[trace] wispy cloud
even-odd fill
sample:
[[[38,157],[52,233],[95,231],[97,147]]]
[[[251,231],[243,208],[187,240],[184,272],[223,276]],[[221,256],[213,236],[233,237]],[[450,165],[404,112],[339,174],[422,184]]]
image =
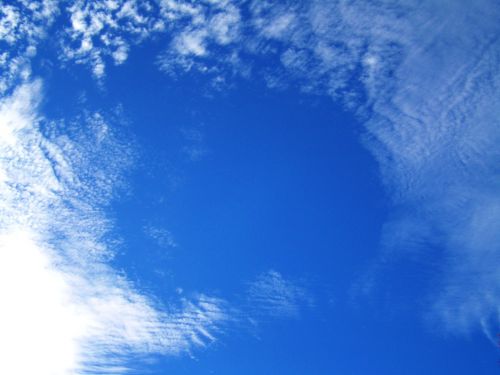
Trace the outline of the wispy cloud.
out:
[[[195,70],[202,73],[212,73],[216,75],[220,70],[219,65],[221,61],[223,47],[231,47],[226,49],[225,55],[232,56],[235,49],[235,43],[240,40],[240,27],[243,25],[241,21],[240,8],[236,2],[226,0],[214,2],[203,2],[191,3],[167,0],[161,2],[161,15],[168,20],[177,21],[171,26],[172,40],[168,49],[159,59],[160,68],[164,71],[174,75],[177,70],[184,71]],[[218,47],[219,51],[217,55],[212,54],[214,45]],[[211,59],[215,59],[215,63],[209,63]]]
[[[254,281],[250,283],[247,295],[249,310],[248,316],[253,319],[272,318],[298,318],[302,309],[312,306],[313,302],[312,296],[306,287],[295,281],[285,279],[280,273],[274,270],[270,270],[259,275]]]
[[[89,114],[79,119],[85,125],[66,133],[60,130],[61,124],[46,123],[37,110],[37,104],[42,96],[41,83],[37,81],[19,87],[12,95],[0,101],[0,241],[1,253],[0,292],[2,299],[0,349],[2,353],[0,372],[11,374],[36,373],[40,374],[109,373],[123,372],[127,367],[127,359],[134,355],[151,353],[180,354],[213,341],[227,319],[223,301],[203,295],[184,300],[174,306],[162,306],[140,291],[105,263],[113,253],[113,247],[105,239],[111,224],[106,217],[104,208],[113,196],[125,170],[134,160],[128,145],[107,124],[102,113]]]
[[[115,64],[120,65],[127,59],[129,51],[131,45],[138,43],[157,31],[163,30],[165,26],[162,20],[152,16],[154,10],[158,8],[155,1],[117,0],[99,0],[90,2],[84,1],[75,1],[66,10],[70,17],[70,24],[65,28],[62,39],[62,52],[59,56],[64,60],[91,65],[94,77],[101,78],[105,75],[106,59],[110,59]]]
[[[165,249],[173,248],[177,247],[177,244],[172,233],[166,229],[161,227],[150,225],[148,225],[143,228],[144,233],[150,238],[159,246]]]
[[[106,66],[110,61],[118,65],[127,60],[131,46],[161,34],[163,38],[169,41],[170,48],[160,59],[160,66],[164,71],[172,73],[177,69],[189,70],[194,66],[201,71],[209,68],[196,58],[210,56],[209,45],[225,46],[232,43],[238,39],[240,22],[240,9],[229,1],[209,1],[191,2],[172,0],[148,1],[124,0],[97,0],[92,2],[78,1],[73,3],[64,10],[70,15],[70,24],[66,26],[61,39],[62,50],[59,57],[63,60],[89,65],[96,79],[104,77]]]
[[[36,55],[38,42],[45,37],[47,29],[53,22],[55,17],[58,13],[57,0],[44,0],[38,1],[34,1],[22,1],[5,4],[2,0],[0,3],[0,95],[4,93],[20,82],[26,81],[30,78],[31,72],[30,59]]]
[[[184,139],[185,145],[182,149],[183,153],[185,154],[189,161],[194,162],[199,161],[210,152],[209,151],[206,145],[203,132],[201,126],[194,126],[190,127],[182,127],[180,131]]]
[[[420,243],[419,250],[423,256],[435,256],[425,251],[437,244],[445,249],[441,281],[437,290],[431,292],[435,298],[435,311],[448,329],[459,331],[486,326],[488,321],[498,326],[498,305],[500,298],[498,278],[493,270],[499,266],[498,232],[495,223],[499,222],[498,204],[500,195],[496,182],[499,174],[495,166],[500,160],[497,145],[500,135],[498,128],[499,102],[496,94],[500,88],[499,47],[500,28],[495,20],[499,16],[500,8],[495,4],[486,1],[462,6],[452,3],[441,4],[429,3],[418,12],[410,13],[409,23],[414,24],[425,18],[428,32],[420,34],[413,32],[400,35],[399,41],[404,43],[404,56],[390,77],[390,90],[373,88],[373,115],[366,125],[375,142],[370,146],[380,162],[386,183],[394,193],[394,198],[403,213],[388,226],[386,240],[402,249],[409,243]]]

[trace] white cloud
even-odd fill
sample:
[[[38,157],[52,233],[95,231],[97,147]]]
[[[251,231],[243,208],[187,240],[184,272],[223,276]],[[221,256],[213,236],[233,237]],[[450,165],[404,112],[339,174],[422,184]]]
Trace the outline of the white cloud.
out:
[[[36,0],[32,1],[21,1],[11,4],[5,4],[0,1],[0,95],[3,94],[13,87],[17,82],[29,79],[31,74],[30,60],[36,53],[36,47],[40,40],[44,38],[48,29],[49,28],[58,12],[56,0]]]
[[[69,13],[71,20],[70,24],[66,27],[62,42],[63,49],[60,56],[62,60],[91,65],[93,74],[97,78],[101,78],[105,75],[106,59],[111,58],[115,64],[122,64],[127,58],[130,45],[143,40],[152,33],[163,28],[158,24],[159,20],[153,17],[154,2],[130,0],[99,0],[94,2],[78,1],[74,2],[65,10]]]
[[[2,355],[1,372],[8,374],[28,374],[32,373],[49,374],[72,374],[79,359],[78,340],[85,332],[88,318],[74,312],[75,306],[69,302],[72,298],[69,288],[62,274],[55,269],[50,259],[37,245],[29,230],[17,230],[10,230],[0,236],[0,287],[2,298],[2,311],[0,315],[0,329],[2,333],[0,341],[0,351]]]
[[[252,17],[251,21],[262,37],[273,39],[288,39],[296,27],[301,27],[297,23],[298,19],[297,14],[297,8],[301,8],[298,2],[295,6],[280,4],[268,1],[262,1],[258,2],[254,1],[251,4],[250,9],[252,13]]]
[[[184,32],[177,36],[174,42],[175,47],[176,51],[182,55],[189,55],[202,56],[206,54],[205,40],[207,36],[207,31],[202,29],[203,30],[192,30]]]
[[[237,1],[202,1],[195,3],[189,3],[181,1],[161,1],[161,17],[165,20],[169,34],[172,40],[168,49],[159,58],[159,65],[162,70],[174,76],[178,71],[182,73],[194,70],[205,74],[210,73],[214,78],[214,87],[221,83],[222,68],[238,65],[239,60],[237,56],[240,48],[239,43],[242,37],[241,28],[243,24]],[[214,49],[218,50],[214,54]]]
[[[493,269],[498,265],[499,250],[496,224],[500,220],[500,213],[497,209],[500,196],[496,183],[499,177],[495,166],[500,160],[497,144],[500,139],[499,123],[500,103],[495,94],[500,89],[499,50],[494,41],[500,34],[500,28],[495,20],[500,13],[499,7],[487,1],[465,6],[461,4],[428,2],[417,12],[408,14],[411,25],[426,19],[426,32],[401,33],[396,40],[401,43],[404,55],[389,77],[378,67],[367,75],[380,74],[379,78],[367,76],[375,114],[368,123],[368,128],[376,142],[370,146],[380,161],[386,183],[395,192],[395,199],[403,209],[403,219],[394,222],[387,234],[389,240],[409,227],[413,228],[403,241],[428,244],[420,247],[424,256],[434,256],[425,251],[436,243],[445,248],[445,253],[441,283],[432,293],[435,297],[435,311],[449,330],[461,331],[484,326],[487,321],[499,325],[500,288]],[[399,242],[398,247],[404,248],[406,242]],[[377,66],[386,63],[378,58]]]
[[[153,240],[159,246],[166,249],[173,248],[177,247],[177,244],[172,233],[164,228],[159,227],[151,225],[148,225],[143,228],[144,233]]]
[[[108,266],[105,261],[114,251],[104,239],[111,224],[104,214],[103,209],[116,192],[116,183],[120,184],[124,170],[132,161],[128,143],[121,141],[99,113],[85,115],[75,124],[67,123],[64,134],[59,123],[46,123],[42,132],[40,125],[43,119],[37,111],[37,104],[41,97],[41,82],[22,85],[10,96],[0,100],[0,155],[0,293],[2,300],[0,347],[3,359],[0,364],[0,372],[12,375],[34,373],[44,375],[89,373],[123,373],[127,368],[127,360],[135,354],[159,353],[176,355],[213,341],[227,319],[223,301],[202,295],[183,301],[177,306],[160,306]]]
[[[295,282],[285,279],[278,271],[270,270],[259,275],[256,280],[250,283],[247,297],[249,302],[250,316],[256,315],[258,318],[269,317],[292,318],[298,318],[303,307],[311,306],[312,302],[312,298],[309,294],[306,288]]]

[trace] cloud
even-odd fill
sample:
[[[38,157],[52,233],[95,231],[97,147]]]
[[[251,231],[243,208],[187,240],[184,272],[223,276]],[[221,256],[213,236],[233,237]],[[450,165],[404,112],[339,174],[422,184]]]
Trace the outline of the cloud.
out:
[[[57,1],[53,0],[45,0],[35,1],[21,1],[11,4],[5,4],[1,3],[0,12],[0,96],[11,89],[20,82],[28,80],[31,75],[30,59],[36,55],[37,47],[38,43],[45,37],[47,30],[53,22],[58,12]]]
[[[122,141],[100,113],[86,114],[77,120],[79,124],[47,122],[36,109],[42,96],[40,80],[18,87],[11,96],[5,97],[0,101],[0,256],[0,293],[2,301],[0,348],[3,360],[0,364],[0,373],[27,374],[123,373],[127,368],[127,361],[135,355],[157,353],[176,355],[188,352],[215,340],[214,335],[221,331],[228,317],[222,300],[202,295],[182,300],[174,305],[164,306],[139,291],[131,282],[108,266],[106,260],[113,256],[114,248],[106,239],[112,224],[105,214],[105,207],[116,194],[126,170],[134,162],[129,142]]]
[[[199,161],[210,152],[206,144],[205,140],[205,136],[202,129],[202,125],[198,125],[196,126],[185,126],[180,129],[180,132],[183,138],[185,144],[182,148],[182,151],[189,161],[194,162]]]
[[[397,247],[404,248],[406,243],[421,243],[420,251],[425,251],[422,256],[434,256],[427,251],[436,244],[445,249],[441,280],[437,290],[431,292],[435,299],[434,310],[448,329],[459,332],[484,327],[488,321],[498,326],[499,283],[492,269],[499,265],[500,250],[495,222],[499,220],[498,202],[500,195],[496,184],[498,172],[495,166],[500,160],[497,145],[500,135],[498,129],[500,104],[495,94],[500,88],[500,72],[498,68],[500,49],[496,41],[500,34],[500,29],[494,20],[500,10],[497,5],[485,1],[464,7],[452,3],[436,4],[429,1],[419,12],[411,13],[409,21],[413,24],[424,18],[428,26],[426,33],[399,36],[400,43],[405,39],[404,56],[393,71],[390,88],[385,92],[373,86],[373,115],[366,125],[374,142],[369,145],[380,162],[385,182],[391,190],[401,213],[390,225],[386,234],[387,242],[394,243],[393,236],[400,236]],[[408,234],[401,239],[400,232]]]
[[[202,1],[196,3],[172,0],[150,1],[122,0],[99,0],[91,2],[79,1],[73,3],[64,10],[70,15],[70,24],[66,26],[62,38],[60,58],[64,61],[70,61],[90,66],[95,77],[99,79],[104,78],[108,58],[112,60],[114,64],[119,65],[126,61],[131,45],[137,44],[160,34],[170,42],[170,53],[165,54],[159,61],[163,70],[168,71],[176,64],[186,70],[195,63],[197,57],[206,57],[210,54],[207,48],[209,44],[227,45],[238,39],[240,20],[240,10],[229,1]]]
[[[0,349],[3,359],[0,368],[4,373],[19,374],[37,373],[48,374],[68,374],[75,370],[78,359],[78,339],[85,330],[86,318],[73,312],[72,307],[67,301],[71,298],[69,289],[62,275],[52,267],[48,258],[40,249],[25,229],[17,232],[11,231],[0,236],[0,289],[2,293],[2,312],[0,323],[2,334],[0,341]]]
[[[249,316],[259,319],[272,317],[277,318],[298,318],[301,310],[305,307],[312,305],[312,298],[306,288],[298,283],[285,279],[278,271],[270,270],[259,275],[256,280],[249,284],[247,296],[250,311]]]
[[[144,233],[153,240],[159,246],[165,249],[174,248],[178,246],[171,232],[163,228],[151,225],[148,225],[143,228]]]
[[[171,39],[170,46],[158,57],[158,64],[161,70],[173,76],[191,71],[210,75],[213,79],[214,85],[219,86],[224,81],[227,68],[239,66],[240,61],[238,53],[242,35],[241,29],[244,24],[241,17],[241,11],[237,1],[203,1],[192,3],[165,0],[161,3],[161,11],[160,16],[165,20]]]
[[[156,3],[148,1],[122,0],[98,0],[93,2],[80,1],[73,2],[66,10],[70,16],[70,23],[64,30],[62,41],[62,52],[60,56],[63,61],[71,61],[92,66],[93,75],[97,78],[102,78],[105,74],[106,58],[111,58],[116,65],[121,64],[126,61],[131,44],[137,43],[145,39],[154,31],[163,29],[163,24],[151,16]]]

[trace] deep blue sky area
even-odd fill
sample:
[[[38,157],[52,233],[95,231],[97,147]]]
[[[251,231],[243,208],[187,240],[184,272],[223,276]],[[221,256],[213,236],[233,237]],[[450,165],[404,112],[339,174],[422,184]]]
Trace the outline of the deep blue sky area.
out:
[[[5,306],[0,313],[0,375],[166,375],[491,375],[500,373],[498,344],[500,289],[500,196],[498,192],[500,80],[500,6],[494,1],[369,1],[152,0],[32,1],[0,1],[0,292]]]
[[[304,98],[297,94],[267,93],[262,86],[241,82],[241,89],[206,98],[184,82],[182,87],[177,87],[175,82],[167,82],[166,87],[155,90],[144,89],[139,85],[133,92],[144,100],[133,112],[134,132],[143,149],[150,153],[153,163],[149,165],[146,160],[135,173],[133,188],[135,196],[125,215],[134,228],[140,228],[141,222],[157,221],[167,226],[179,243],[166,267],[175,269],[175,278],[180,285],[197,289],[224,289],[237,292],[242,281],[251,279],[256,273],[281,265],[286,266],[282,271],[298,277],[313,277],[314,282],[330,284],[330,274],[348,284],[328,286],[345,290],[357,268],[361,269],[367,261],[364,249],[370,248],[375,255],[380,227],[384,214],[384,198],[376,176],[376,166],[366,150],[360,146],[356,134],[359,130],[354,120],[332,104],[329,98]],[[184,150],[190,147],[198,147],[204,150],[199,160],[191,160]],[[184,135],[190,132],[200,133],[201,144],[195,144]],[[151,107],[165,109],[152,114]]]

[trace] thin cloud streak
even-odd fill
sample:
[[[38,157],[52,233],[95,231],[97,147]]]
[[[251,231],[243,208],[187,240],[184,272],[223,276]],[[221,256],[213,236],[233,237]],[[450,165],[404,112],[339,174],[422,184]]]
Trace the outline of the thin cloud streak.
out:
[[[259,275],[249,286],[246,297],[248,301],[248,316],[256,321],[265,318],[299,318],[301,311],[304,307],[311,307],[313,304],[313,299],[306,287],[302,286],[297,282],[285,279],[280,273],[274,270],[270,270]]]

